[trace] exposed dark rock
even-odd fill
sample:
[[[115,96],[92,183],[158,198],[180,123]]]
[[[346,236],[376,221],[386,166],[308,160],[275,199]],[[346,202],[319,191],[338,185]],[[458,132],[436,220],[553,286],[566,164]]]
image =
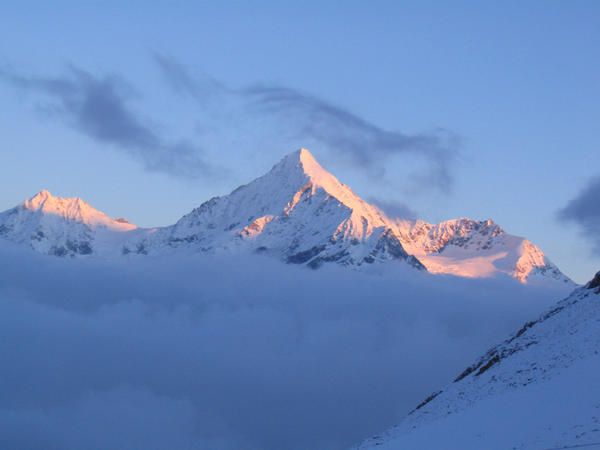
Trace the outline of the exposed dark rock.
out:
[[[486,372],[487,370],[493,366],[501,361],[500,355],[496,354],[484,364],[481,366],[475,376],[479,376]]]
[[[75,254],[87,255],[92,253],[92,248],[89,242],[83,241],[85,242],[79,242],[75,241],[67,240],[65,244],[70,253]]]
[[[84,243],[79,243],[78,248],[78,252],[83,255],[90,254],[93,252],[91,245],[87,242],[82,242]]]
[[[418,269],[427,271],[426,267],[423,265],[419,259],[412,255],[409,255],[406,260],[409,264]]]
[[[600,272],[598,272],[594,277],[586,286],[587,289],[596,289],[596,292],[600,293]]]
[[[327,262],[336,262],[350,255],[345,249],[339,252],[332,255],[324,256],[320,256],[315,258],[307,264],[311,269],[317,269]]]
[[[316,256],[320,253],[326,248],[324,244],[320,246],[315,246],[307,250],[296,253],[287,257],[287,262],[293,264],[303,264],[307,262]]]
[[[415,407],[415,409],[410,412],[409,415],[412,414],[426,405],[433,400],[444,391],[439,391],[435,392],[430,395],[424,400]]]
[[[468,367],[455,378],[454,381],[455,383],[460,381],[467,377],[468,376],[476,370],[482,365],[482,361],[480,359],[478,362]]]
[[[230,224],[228,227],[226,227],[224,231],[230,231],[232,230],[240,224],[239,222],[238,222]]]
[[[50,249],[49,254],[61,257],[66,256],[68,253],[67,249],[63,246],[56,247],[54,246]]]
[[[368,256],[362,260],[366,263],[371,264],[379,257],[389,256],[393,259],[400,259],[405,261],[416,268],[426,270],[424,265],[415,257],[407,253],[399,240],[390,229],[386,229],[379,238],[373,250]]]

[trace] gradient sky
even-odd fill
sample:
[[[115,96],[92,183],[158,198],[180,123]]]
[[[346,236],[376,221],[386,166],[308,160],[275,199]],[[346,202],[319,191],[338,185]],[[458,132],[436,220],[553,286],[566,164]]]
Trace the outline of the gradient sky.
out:
[[[112,216],[124,216],[141,226],[167,225],[212,196],[221,195],[267,171],[281,156],[302,146],[309,147],[319,161],[362,196],[409,207],[425,220],[436,221],[462,216],[480,219],[492,218],[511,233],[524,236],[538,244],[565,273],[582,283],[600,268],[600,257],[591,255],[589,240],[574,225],[558,221],[556,214],[598,174],[600,106],[600,3],[596,1],[418,2],[243,2],[108,2],[19,2],[4,2],[0,19],[0,132],[2,136],[0,209],[8,209],[43,188],[62,196],[78,196]],[[143,124],[142,140],[157,152],[181,150],[200,153],[203,164],[148,168],[148,156],[136,143],[111,141],[64,111],[64,98],[46,90],[48,80],[77,81],[87,77],[114,87],[136,124]],[[359,143],[374,135],[413,136],[449,136],[457,138],[424,156],[413,150],[388,154],[374,146],[351,151],[332,136],[316,138],[293,127],[316,111],[280,108],[267,114],[248,108],[250,86],[263,88],[282,87],[297,100],[334,112],[353,126]],[[167,61],[183,78],[167,77],[158,61]]]

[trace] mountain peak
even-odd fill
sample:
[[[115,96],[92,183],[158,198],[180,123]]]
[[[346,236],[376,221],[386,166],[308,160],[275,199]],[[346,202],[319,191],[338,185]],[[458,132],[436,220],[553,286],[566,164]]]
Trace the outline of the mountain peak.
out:
[[[83,214],[87,212],[99,212],[80,198],[65,198],[54,196],[47,190],[42,190],[24,202],[23,206],[27,209],[34,211],[42,210],[44,212],[51,212],[68,211],[74,212],[75,210]]]
[[[290,153],[289,153],[282,158],[282,161],[290,159],[295,161],[300,162],[307,160],[315,160],[314,155],[306,148],[302,147]]]
[[[313,166],[311,167],[317,166],[321,168],[322,169],[320,165],[316,160],[314,156],[308,149],[304,148],[300,148],[300,149],[295,152],[294,152],[303,166]]]
[[[42,205],[49,199],[55,198],[48,190],[43,189],[37,193],[32,197],[25,202],[26,207],[29,209],[38,209]]]
[[[301,148],[297,150],[292,154],[297,154],[300,160],[306,160],[308,159],[315,160],[315,159],[313,155],[310,151],[309,149],[302,147]]]
[[[31,198],[46,198],[54,196],[48,191],[49,190],[43,189],[40,191]]]
[[[45,215],[60,217],[69,221],[79,222],[93,227],[98,226],[103,226],[112,229],[124,230],[136,228],[135,225],[119,220],[114,220],[102,212],[96,209],[79,197],[67,198],[59,197],[52,195],[49,191],[44,189],[39,192],[29,199],[22,203],[22,208],[31,212],[39,212]]]
[[[348,186],[341,182],[318,162],[311,152],[305,148],[301,148],[287,155],[277,164],[276,164],[268,175],[273,175],[279,178],[284,177],[288,183],[296,184],[297,189],[303,189],[309,185],[315,193],[319,188],[351,209],[357,211],[368,209],[369,211],[363,213],[367,216],[380,216],[379,211],[375,212],[376,208],[369,205],[357,196]]]
[[[285,156],[284,156],[279,163],[274,166],[274,170],[290,173],[293,172],[299,172],[302,174],[311,178],[321,178],[325,176],[332,177],[334,176],[321,166],[309,150],[305,148],[301,148]]]
[[[128,232],[138,228],[122,219],[115,220],[90,205],[78,197],[70,198],[65,198],[54,196],[47,190],[42,190],[19,205],[0,213],[0,237],[4,238],[13,242],[27,244],[33,249],[41,253],[58,256],[66,256],[110,254],[115,245],[128,238]]]
[[[325,179],[332,179],[341,184],[332,174],[322,167],[309,150],[302,148],[295,153],[297,156],[299,163],[303,169],[305,174],[315,181],[322,181]]]

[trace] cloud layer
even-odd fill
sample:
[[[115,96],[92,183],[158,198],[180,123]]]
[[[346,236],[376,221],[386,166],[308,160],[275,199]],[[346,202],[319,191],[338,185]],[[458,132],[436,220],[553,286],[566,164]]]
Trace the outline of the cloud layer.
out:
[[[594,253],[600,256],[600,177],[596,177],[589,182],[580,193],[565,206],[558,214],[559,218],[566,221],[571,221],[579,225],[584,235],[592,244]]]
[[[203,153],[201,149],[184,140],[170,143],[129,106],[133,96],[133,88],[123,80],[116,76],[98,77],[71,65],[65,74],[55,77],[29,76],[5,69],[0,72],[0,79],[44,102],[44,107],[51,111],[66,123],[91,138],[103,144],[109,144],[114,148],[124,152],[142,163],[146,169],[178,176],[195,178],[210,175],[213,169],[203,158]]]
[[[532,317],[561,294],[521,286],[511,280],[478,281],[439,277],[393,268],[377,274],[363,274],[332,268],[312,272],[258,257],[250,259],[203,259],[199,257],[132,260],[110,265],[101,262],[61,260],[23,252],[3,243],[0,247],[0,359],[4,362],[0,390],[0,440],[6,448],[51,449],[183,449],[338,450],[392,425],[425,396],[448,381],[488,347]]]

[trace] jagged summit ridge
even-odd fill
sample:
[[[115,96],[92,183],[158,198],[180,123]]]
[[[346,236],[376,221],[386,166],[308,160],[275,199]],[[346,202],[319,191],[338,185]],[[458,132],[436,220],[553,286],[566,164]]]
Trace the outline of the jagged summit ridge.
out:
[[[42,190],[23,203],[22,206],[24,210],[60,217],[66,220],[78,222],[85,224],[91,227],[96,227],[100,226],[123,231],[135,229],[135,225],[123,219],[113,219],[90,205],[79,197],[71,198],[66,198],[54,196],[47,190]]]
[[[553,280],[573,285],[572,281],[567,277],[548,259],[540,248],[526,239],[509,234],[491,219],[480,221],[463,218],[432,224],[419,220],[414,222],[398,221],[398,230],[402,237],[402,241],[409,253],[418,257],[431,273],[446,273],[474,278],[494,276],[499,273],[507,274],[523,283],[533,282],[538,283]]]
[[[48,190],[42,190],[28,200],[0,214],[0,236],[13,242],[26,245],[39,252],[59,256],[79,256],[96,254],[102,250],[107,250],[110,254],[110,248],[113,242],[123,237],[128,232],[135,230],[136,226],[121,219],[116,221],[79,198],[65,198],[53,196]]]
[[[61,255],[99,254],[108,256],[157,254],[187,251],[204,253],[243,252],[269,254],[288,263],[305,264],[314,268],[331,263],[358,268],[376,263],[399,261],[430,272],[469,277],[486,277],[506,274],[524,283],[554,281],[573,284],[544,254],[541,249],[527,240],[507,233],[491,220],[480,221],[464,218],[433,224],[420,220],[416,221],[390,218],[377,207],[364,200],[324,168],[307,149],[302,148],[285,156],[264,175],[224,196],[212,198],[184,216],[172,226],[150,229],[139,229],[123,219],[113,219],[78,198],[59,198],[44,190],[13,209],[0,214],[0,235],[15,242],[26,243],[40,252]],[[77,250],[79,241],[84,243],[81,251]]]

